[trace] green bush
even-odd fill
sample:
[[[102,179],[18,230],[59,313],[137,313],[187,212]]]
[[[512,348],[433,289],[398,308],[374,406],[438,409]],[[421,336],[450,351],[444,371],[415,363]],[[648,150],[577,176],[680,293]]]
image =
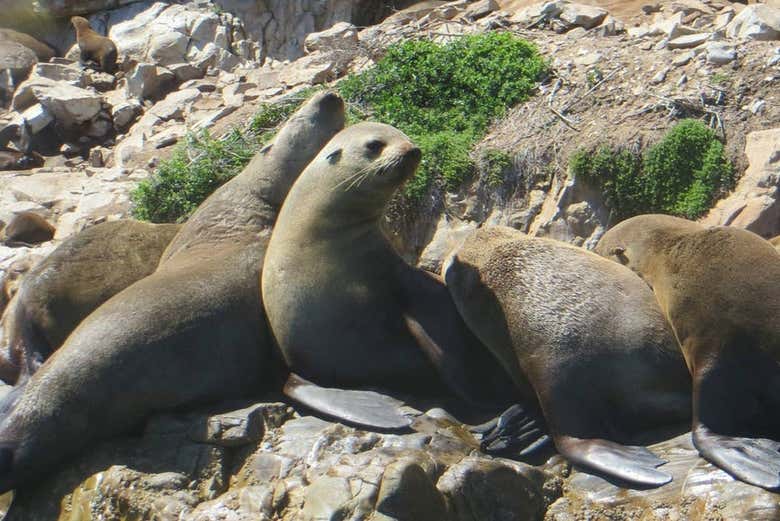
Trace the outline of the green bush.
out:
[[[512,169],[512,159],[510,155],[503,150],[495,149],[487,149],[480,156],[478,162],[478,167],[490,187],[496,187],[501,186],[504,182],[506,174]]]
[[[182,222],[217,188],[239,173],[262,145],[272,139],[279,125],[283,122],[312,94],[307,90],[296,96],[276,103],[263,105],[246,130],[233,129],[227,136],[215,140],[206,132],[188,135],[185,140],[177,146],[169,159],[162,161],[152,176],[140,182],[130,195],[133,202],[133,217],[153,222]]]
[[[369,70],[345,79],[340,85],[340,91],[346,100],[361,107],[379,121],[395,126],[406,133],[423,151],[423,161],[417,175],[406,187],[406,195],[415,198],[422,196],[436,179],[449,189],[457,188],[475,169],[469,154],[471,148],[484,134],[490,122],[504,114],[508,108],[528,98],[547,66],[535,46],[508,33],[488,33],[461,38],[445,46],[426,40],[410,40],[390,47],[385,57]]]
[[[723,145],[712,130],[698,120],[683,120],[672,128],[661,141],[650,147],[642,156],[627,151],[601,146],[593,153],[582,150],[572,155],[569,165],[571,173],[601,188],[607,204],[614,212],[618,220],[642,213],[664,213],[693,219],[699,217],[709,209],[717,198],[733,187],[736,179],[733,165],[726,157]]]

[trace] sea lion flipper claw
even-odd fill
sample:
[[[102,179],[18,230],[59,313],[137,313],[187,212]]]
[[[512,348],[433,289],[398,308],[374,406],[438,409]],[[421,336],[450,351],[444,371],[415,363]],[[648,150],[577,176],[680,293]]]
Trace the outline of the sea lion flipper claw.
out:
[[[386,430],[408,429],[413,419],[403,412],[404,403],[392,397],[371,391],[338,389],[321,387],[295,374],[290,374],[283,391],[285,395],[300,403],[317,411],[355,425]]]
[[[614,478],[635,486],[644,487],[657,487],[668,483],[672,480],[672,476],[655,468],[667,462],[644,447],[638,446],[628,446],[601,439],[581,439],[568,436],[558,436],[555,440],[556,446],[561,454],[574,463],[580,465],[607,477]]]
[[[693,442],[703,457],[735,477],[745,482],[765,489],[774,490],[780,489],[780,442],[764,438],[735,437],[716,434],[700,423],[693,431]]]
[[[470,429],[473,433],[483,433],[481,448],[485,453],[511,453],[515,455],[527,456],[549,443],[549,436],[545,435],[543,422],[528,412],[521,405],[517,404],[512,406],[494,420]]]

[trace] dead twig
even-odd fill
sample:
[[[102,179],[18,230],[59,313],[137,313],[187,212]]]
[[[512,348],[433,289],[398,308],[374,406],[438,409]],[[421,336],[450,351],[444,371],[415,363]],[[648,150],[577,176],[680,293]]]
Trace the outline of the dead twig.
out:
[[[549,110],[567,126],[573,130],[580,132],[580,130],[574,126],[573,122],[564,116],[559,112],[552,107],[550,105]]]

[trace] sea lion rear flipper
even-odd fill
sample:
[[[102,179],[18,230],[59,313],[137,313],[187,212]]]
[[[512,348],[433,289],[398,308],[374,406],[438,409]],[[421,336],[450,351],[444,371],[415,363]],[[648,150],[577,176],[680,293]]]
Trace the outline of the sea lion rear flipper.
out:
[[[403,411],[404,403],[391,397],[372,391],[346,390],[320,387],[294,374],[290,374],[283,390],[284,394],[296,401],[317,411],[355,425],[386,430],[396,430],[409,428],[413,419]]]
[[[498,417],[484,424],[472,427],[469,431],[483,434],[481,441],[481,450],[489,454],[515,455],[521,457],[526,457],[532,455],[538,450],[548,445],[550,438],[544,431],[544,423],[528,412],[519,405],[513,405]]]
[[[582,439],[569,436],[555,436],[555,443],[556,447],[560,453],[573,463],[580,465],[605,476],[611,477],[635,485],[649,487],[655,487],[664,485],[672,480],[672,476],[655,468],[666,463],[645,447],[637,446],[628,446],[601,439]]]
[[[764,438],[733,437],[715,434],[700,423],[693,429],[693,441],[700,454],[707,460],[746,483],[767,489],[775,490],[780,488],[780,442]]]

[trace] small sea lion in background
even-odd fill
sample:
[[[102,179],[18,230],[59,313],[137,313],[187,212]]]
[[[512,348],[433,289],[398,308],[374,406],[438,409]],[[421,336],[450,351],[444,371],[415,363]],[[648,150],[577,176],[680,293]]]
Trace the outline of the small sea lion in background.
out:
[[[42,156],[36,152],[24,153],[13,150],[5,149],[0,151],[0,171],[13,170],[25,170],[40,167],[44,165],[44,160]]]
[[[98,63],[101,71],[113,74],[116,69],[116,65],[118,54],[116,46],[112,40],[99,34],[92,29],[87,19],[79,16],[72,16],[71,22],[76,31],[76,37],[80,52],[80,60],[83,64],[92,61]]]
[[[768,489],[780,489],[780,324],[780,254],[769,242],[749,231],[728,227],[705,228],[697,223],[664,215],[642,215],[622,222],[603,235],[595,251],[634,270],[652,287],[661,308],[674,329],[693,379],[693,442],[703,457],[742,481]]]
[[[0,28],[0,41],[12,41],[22,45],[33,51],[40,62],[47,62],[57,54],[55,50],[50,46],[25,33],[20,32],[12,29],[4,28]]]
[[[38,244],[49,241],[54,237],[55,229],[46,219],[33,212],[25,211],[15,214],[3,231],[3,243],[9,246],[28,246]]]
[[[0,335],[0,379],[9,384],[14,384],[29,378],[53,351],[57,349],[82,320],[112,296],[155,271],[162,253],[181,226],[170,224],[153,224],[129,219],[96,224],[66,239],[50,254],[27,273],[2,319]]]
[[[99,441],[127,432],[155,412],[254,395],[277,380],[257,281],[276,212],[295,178],[322,146],[344,126],[344,102],[332,92],[315,95],[289,119],[271,144],[259,152],[264,159],[219,188],[203,205],[223,207],[223,220],[213,218],[196,247],[161,263],[157,270],[109,299],[80,323],[63,344],[22,387],[12,410],[0,421],[0,492],[18,488],[51,471],[57,464]]]
[[[665,462],[643,447],[625,445],[649,430],[677,426],[690,421],[690,377],[672,332],[648,287],[632,272],[583,249],[550,239],[532,238],[510,227],[493,227],[476,230],[446,261],[443,270],[446,282],[458,308],[470,328],[502,362],[520,389],[525,404],[541,410],[558,451],[569,460],[588,469],[640,486],[661,486],[673,478],[655,467]]]
[[[360,389],[376,388],[421,399],[456,396],[469,403],[489,405],[498,394],[493,392],[503,381],[510,390],[511,382],[491,354],[468,332],[440,278],[408,265],[391,245],[379,226],[383,212],[395,191],[416,172],[422,153],[402,132],[388,125],[361,122],[341,132],[329,142],[296,181],[282,207],[269,244],[262,275],[262,296],[272,334],[291,372],[296,376],[286,388],[287,395],[321,412],[365,426],[388,429],[408,427],[410,421],[391,400],[386,408],[375,400],[376,393],[361,399]],[[315,389],[305,381],[297,380],[297,375],[317,385],[351,390]]]

